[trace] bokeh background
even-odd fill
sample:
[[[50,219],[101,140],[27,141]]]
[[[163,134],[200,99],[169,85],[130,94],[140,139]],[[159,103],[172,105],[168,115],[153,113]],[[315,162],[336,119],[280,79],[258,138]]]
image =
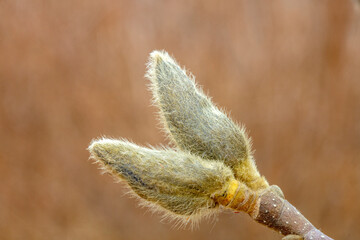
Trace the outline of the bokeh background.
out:
[[[360,6],[354,1],[277,0],[273,1],[213,1],[87,0],[0,0],[0,239],[144,239],[148,240],[157,239],[281,239],[279,234],[256,223],[246,214],[224,213],[209,221],[203,221],[197,230],[175,229],[172,224],[161,222],[161,215],[153,215],[138,207],[136,201],[125,196],[125,188],[107,175],[101,175],[96,165],[91,164],[86,148],[92,139],[101,136],[128,138],[142,145],[166,144],[156,119],[156,108],[150,105],[151,96],[146,86],[145,67],[149,53],[155,49],[166,49],[184,66],[196,75],[198,81],[218,105],[227,109],[235,120],[246,125],[254,141],[255,155],[259,169],[272,184],[280,185],[288,199],[315,225],[336,239],[360,239]]]

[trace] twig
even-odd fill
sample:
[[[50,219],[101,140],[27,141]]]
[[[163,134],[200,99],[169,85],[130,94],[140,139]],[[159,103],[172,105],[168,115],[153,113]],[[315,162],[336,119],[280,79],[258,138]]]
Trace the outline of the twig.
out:
[[[151,205],[153,209],[165,211],[166,215],[179,220],[184,224],[214,213],[220,205],[233,210],[246,212],[256,221],[267,226],[284,235],[284,239],[329,240],[331,239],[313,226],[300,212],[285,199],[280,188],[274,185],[270,186],[264,177],[259,173],[252,155],[251,142],[245,131],[245,127],[240,127],[232,121],[223,111],[219,110],[186,73],[166,52],[155,51],[151,53],[147,76],[151,82],[151,87],[154,97],[154,102],[160,109],[159,115],[169,139],[176,146],[176,150],[170,149],[152,149],[141,147],[125,140],[102,139],[93,141],[89,148],[92,157],[106,170],[126,182],[136,196],[146,200],[145,205]]]

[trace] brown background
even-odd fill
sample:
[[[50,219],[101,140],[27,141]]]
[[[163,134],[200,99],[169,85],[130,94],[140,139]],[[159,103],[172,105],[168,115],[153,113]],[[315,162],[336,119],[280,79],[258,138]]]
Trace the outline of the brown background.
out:
[[[108,176],[101,176],[96,166],[90,163],[86,149],[91,139],[102,135],[128,138],[139,144],[166,144],[155,117],[156,109],[150,105],[151,94],[147,91],[144,75],[148,54],[155,49],[165,49],[197,76],[197,80],[213,98],[214,102],[230,111],[234,119],[245,124],[254,140],[255,155],[259,169],[271,183],[280,185],[288,199],[319,228],[336,239],[360,239],[360,7],[349,1],[278,0],[274,1],[190,1],[52,0],[0,0],[0,239],[208,239],[280,239],[280,235],[254,222],[245,214],[225,213],[210,221],[203,221],[197,230],[175,230],[170,223],[161,223],[161,215],[153,215],[138,207],[135,200],[124,196],[124,188]]]

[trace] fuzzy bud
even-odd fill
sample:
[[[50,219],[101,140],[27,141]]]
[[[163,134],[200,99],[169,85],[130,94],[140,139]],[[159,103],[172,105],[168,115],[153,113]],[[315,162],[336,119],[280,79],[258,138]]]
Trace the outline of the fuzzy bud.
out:
[[[218,109],[196,84],[193,78],[186,74],[186,73],[165,51],[155,51],[151,53],[148,68],[147,76],[151,82],[150,88],[154,97],[154,103],[158,106],[160,110],[159,114],[171,141],[182,150],[186,150],[205,159],[218,160],[222,161],[233,170],[236,178],[245,183],[254,190],[267,188],[268,184],[264,177],[260,176],[251,153],[251,142],[244,129],[236,124],[222,111]]]

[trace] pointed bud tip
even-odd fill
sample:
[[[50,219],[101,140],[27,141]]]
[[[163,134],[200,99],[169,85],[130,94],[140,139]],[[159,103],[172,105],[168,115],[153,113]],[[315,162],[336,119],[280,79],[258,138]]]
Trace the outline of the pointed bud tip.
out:
[[[111,147],[117,144],[118,144],[119,141],[110,139],[102,138],[100,139],[94,139],[91,143],[87,149],[90,153],[92,158],[96,158],[101,156],[98,155],[105,150],[105,151],[110,150]]]
[[[164,50],[155,50],[150,53],[150,55],[149,62],[154,66],[158,65],[161,62],[170,62],[175,64],[175,62],[173,58]]]
[[[167,57],[165,56],[169,54],[166,51],[162,50],[155,50],[150,53],[150,58],[155,60],[157,59],[161,59]]]

